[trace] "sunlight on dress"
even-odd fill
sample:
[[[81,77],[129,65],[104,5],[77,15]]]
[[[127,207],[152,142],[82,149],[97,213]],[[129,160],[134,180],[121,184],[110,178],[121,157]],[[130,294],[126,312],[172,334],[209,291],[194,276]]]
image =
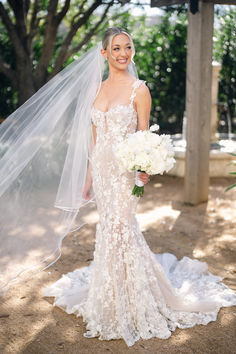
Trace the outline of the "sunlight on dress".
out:
[[[220,307],[236,305],[236,294],[220,281],[223,279],[210,273],[206,263],[186,257],[179,261],[174,255],[168,253],[160,254],[155,254],[151,251],[144,238],[136,218],[137,197],[131,194],[135,179],[135,172],[122,172],[114,156],[115,147],[123,138],[124,134],[136,132],[137,126],[137,114],[134,108],[133,103],[137,88],[145,82],[141,80],[136,80],[133,85],[132,93],[128,104],[117,105],[106,112],[93,108],[92,113],[92,119],[96,127],[97,136],[96,144],[91,157],[93,184],[99,216],[99,221],[96,227],[96,237],[94,258],[90,265],[63,275],[59,280],[44,289],[44,296],[55,296],[54,306],[58,306],[70,314],[80,315],[87,324],[85,336],[89,338],[94,337],[104,340],[123,338],[128,346],[132,346],[139,338],[148,339],[154,337],[165,339],[171,336],[171,332],[177,327],[186,328],[199,324],[206,324],[216,320]]]

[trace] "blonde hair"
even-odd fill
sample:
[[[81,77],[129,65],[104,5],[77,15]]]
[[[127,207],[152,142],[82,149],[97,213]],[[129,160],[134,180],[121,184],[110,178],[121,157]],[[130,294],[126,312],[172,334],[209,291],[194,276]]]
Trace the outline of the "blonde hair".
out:
[[[119,27],[110,27],[112,28],[108,28],[104,33],[102,41],[102,48],[106,50],[109,46],[111,52],[111,48],[112,40],[116,35],[123,34],[127,35],[130,40],[132,49],[132,60],[135,54],[135,49],[131,35],[124,29]]]

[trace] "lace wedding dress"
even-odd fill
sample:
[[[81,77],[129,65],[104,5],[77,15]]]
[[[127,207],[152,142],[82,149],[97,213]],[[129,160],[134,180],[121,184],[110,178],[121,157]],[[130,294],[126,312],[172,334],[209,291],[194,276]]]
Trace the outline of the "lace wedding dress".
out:
[[[213,275],[209,272],[205,263],[185,257],[179,262],[173,254],[154,254],[148,246],[139,228],[135,214],[138,198],[131,193],[135,180],[135,173],[121,172],[114,156],[114,152],[116,145],[122,138],[124,134],[135,132],[137,127],[137,114],[133,106],[133,102],[138,86],[144,82],[137,79],[133,85],[129,104],[119,104],[105,112],[92,108],[92,119],[96,127],[97,135],[96,144],[91,157],[93,184],[99,216],[99,221],[96,227],[96,238],[94,258],[90,265],[64,275],[57,281],[44,289],[44,296],[55,296],[54,305],[58,306],[67,312],[82,316],[87,325],[86,337],[98,337],[102,340],[107,340],[123,338],[128,346],[132,346],[139,338],[147,339],[153,337],[168,338],[176,327],[183,328],[191,327],[197,324],[205,324],[216,319],[220,307],[236,305],[236,295],[225,285],[221,282],[222,278]]]

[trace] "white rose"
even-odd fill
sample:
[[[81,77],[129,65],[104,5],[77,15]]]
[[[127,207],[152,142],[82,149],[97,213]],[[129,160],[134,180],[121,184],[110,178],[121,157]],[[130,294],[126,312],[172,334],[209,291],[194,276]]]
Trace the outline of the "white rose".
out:
[[[158,131],[160,127],[159,126],[158,124],[155,124],[151,126],[149,130],[152,132],[154,131]]]

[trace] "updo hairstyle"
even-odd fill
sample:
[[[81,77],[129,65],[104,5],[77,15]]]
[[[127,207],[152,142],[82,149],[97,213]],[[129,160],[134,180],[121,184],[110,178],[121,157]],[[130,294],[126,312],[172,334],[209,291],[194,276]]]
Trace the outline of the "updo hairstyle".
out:
[[[112,39],[117,35],[123,34],[127,35],[131,43],[132,51],[132,60],[135,54],[135,50],[134,46],[133,41],[130,34],[124,29],[119,27],[111,27],[106,30],[103,36],[102,42],[102,46],[105,51],[109,46],[111,53],[111,49]]]

